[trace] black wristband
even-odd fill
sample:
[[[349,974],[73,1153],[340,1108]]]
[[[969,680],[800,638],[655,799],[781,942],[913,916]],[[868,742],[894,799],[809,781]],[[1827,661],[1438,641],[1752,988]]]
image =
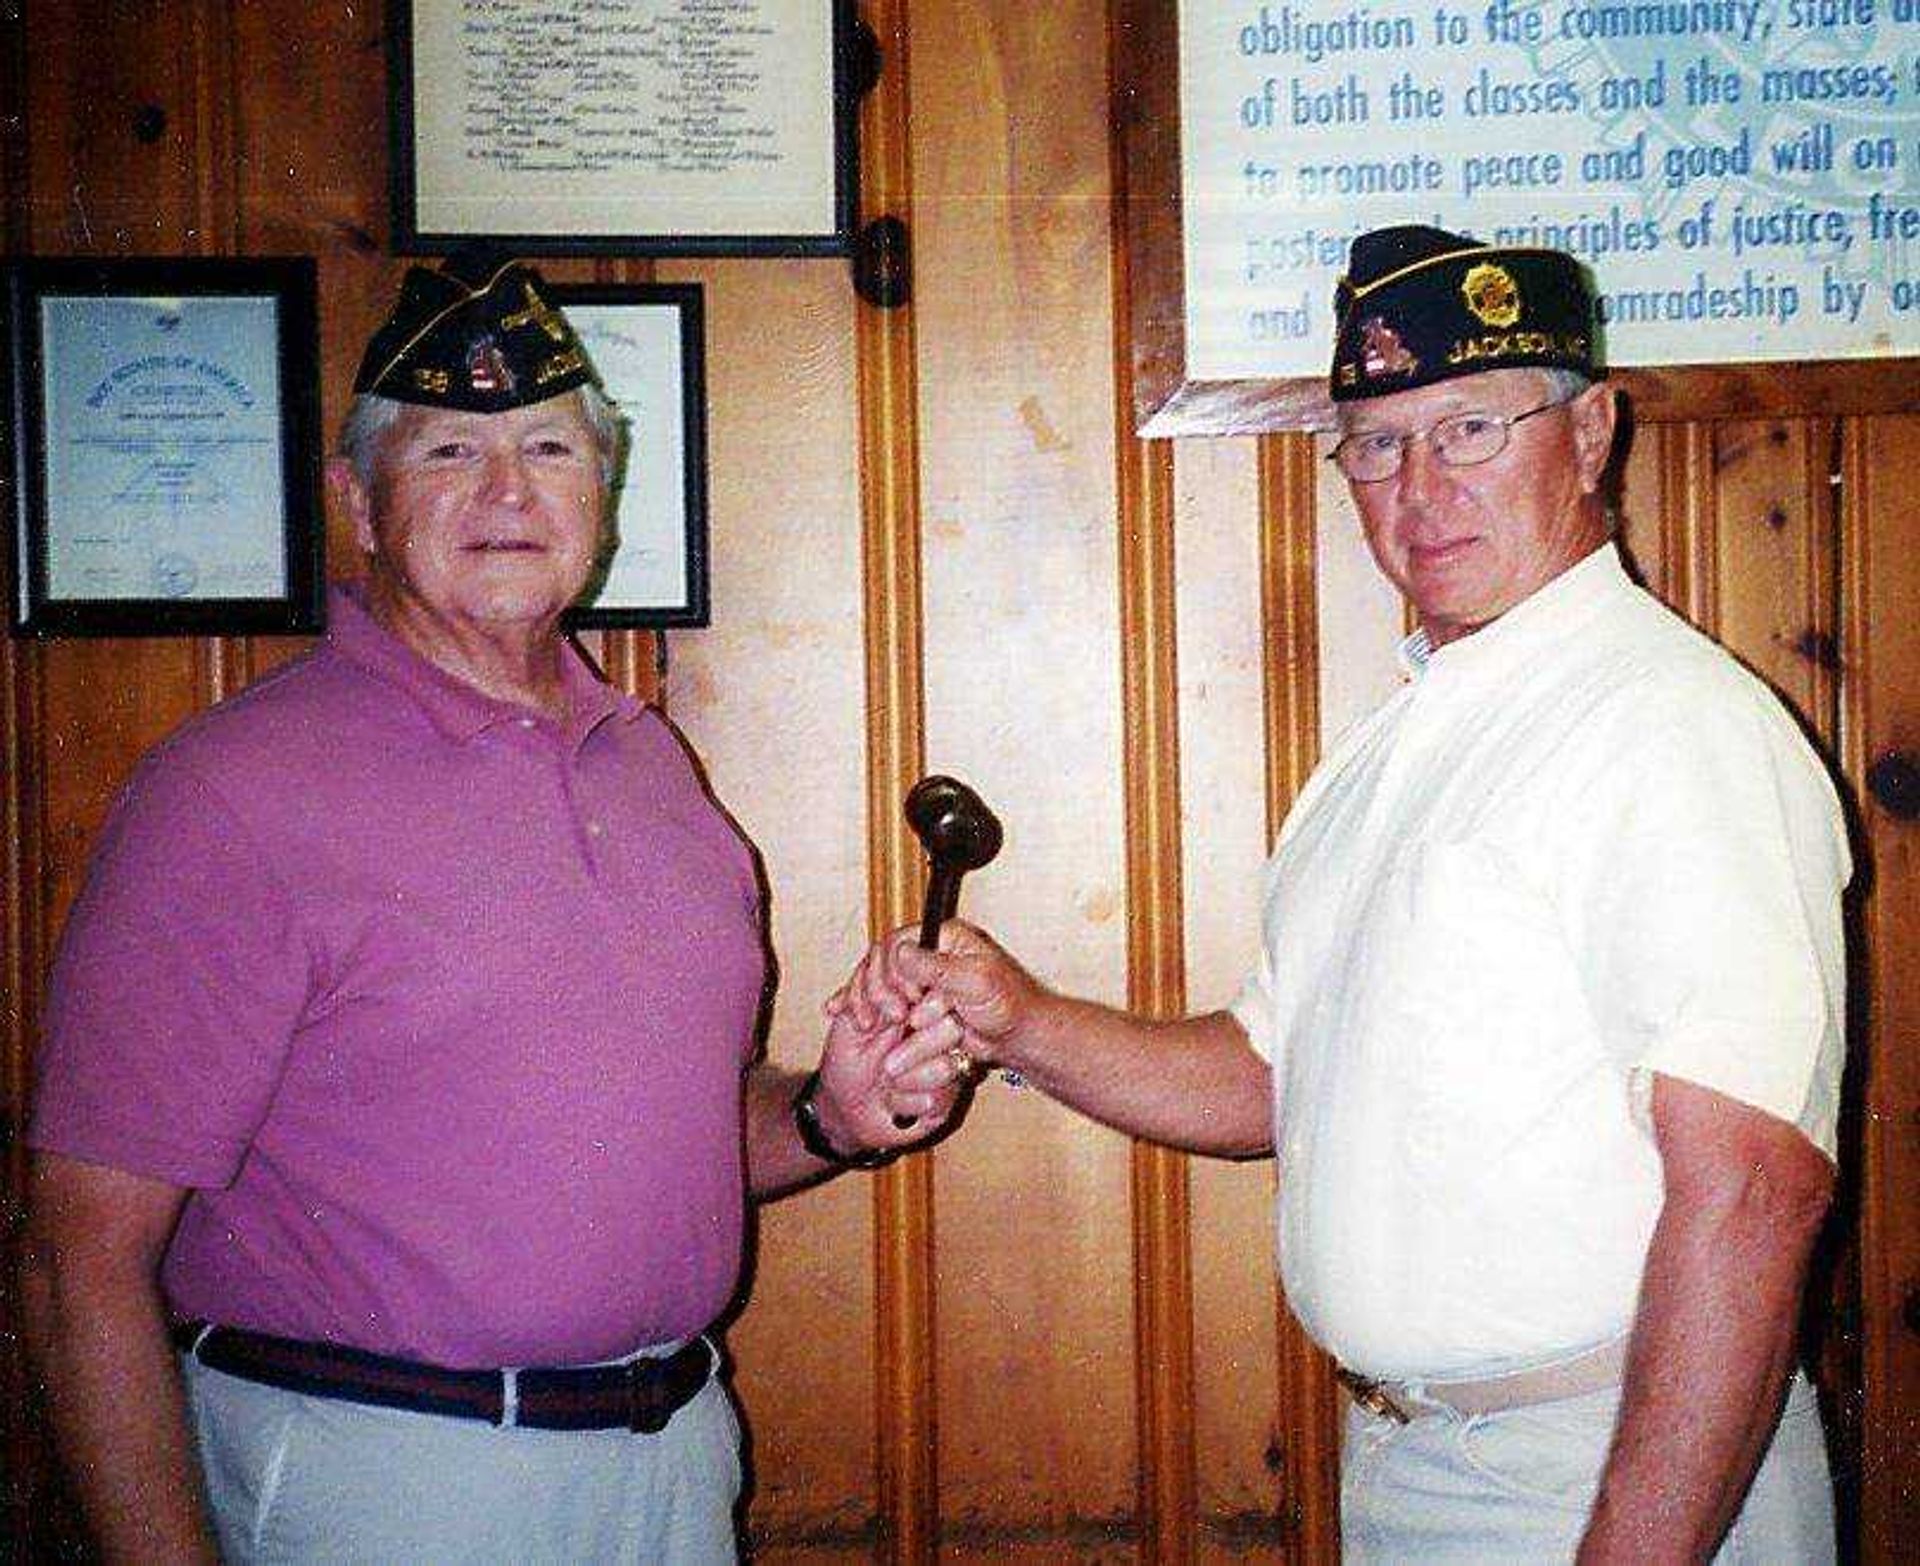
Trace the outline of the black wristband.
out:
[[[879,1167],[891,1161],[895,1155],[892,1150],[885,1149],[845,1154],[833,1146],[821,1122],[815,1096],[820,1080],[819,1073],[816,1069],[806,1078],[793,1102],[792,1112],[799,1139],[809,1153],[838,1167],[868,1169]]]

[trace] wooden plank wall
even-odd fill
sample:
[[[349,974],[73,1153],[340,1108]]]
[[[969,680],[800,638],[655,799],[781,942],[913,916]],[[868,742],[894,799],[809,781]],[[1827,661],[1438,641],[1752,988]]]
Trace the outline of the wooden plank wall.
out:
[[[1007,822],[1004,858],[968,883],[967,905],[1052,980],[1163,1015],[1224,1002],[1251,955],[1259,857],[1329,723],[1355,698],[1345,653],[1396,633],[1391,606],[1356,584],[1350,518],[1304,437],[1141,445],[1126,430],[1124,266],[1111,218],[1124,181],[1111,137],[1105,0],[869,0],[885,71],[863,110],[865,215],[901,215],[914,235],[914,303],[887,313],[859,304],[836,262],[660,263],[707,288],[713,491],[713,629],[591,640],[615,680],[666,702],[767,861],[783,987],[769,1048],[796,1063],[817,1049],[817,1004],[875,928],[912,912],[919,881],[896,801],[923,766],[968,776]],[[729,1335],[754,1441],[753,1530],[762,1560],[1331,1560],[1336,1550],[1332,1392],[1323,1365],[1290,1327],[1272,1281],[1269,1164],[1190,1163],[1076,1122],[1033,1095],[990,1084],[956,1139],[873,1180],[849,1179],[769,1210],[760,1223],[751,1297]],[[1914,1531],[1920,1241],[1911,1213],[1920,1138],[1920,988],[1905,944],[1916,905],[1912,778],[1889,759],[1920,753],[1920,583],[1911,475],[1920,464],[1920,419],[1806,419],[1640,428],[1624,478],[1629,542],[1651,584],[1775,681],[1846,771],[1868,876],[1858,906],[1860,989],[1848,1201],[1815,1311],[1823,1370],[1855,1487],[1864,1559],[1894,1561]],[[3,235],[8,252],[317,255],[327,425],[402,268],[388,253],[380,7],[273,0],[30,0],[0,12]],[[4,756],[6,1217],[18,1208],[21,1121],[43,968],[107,800],[152,740],[295,650],[283,642],[202,640],[19,643],[0,647],[0,756]],[[9,1316],[0,1319],[0,1409],[10,1545],[36,1559],[67,1538]],[[577,261],[554,275],[639,279],[642,263]],[[336,518],[329,557],[336,576],[357,569]]]

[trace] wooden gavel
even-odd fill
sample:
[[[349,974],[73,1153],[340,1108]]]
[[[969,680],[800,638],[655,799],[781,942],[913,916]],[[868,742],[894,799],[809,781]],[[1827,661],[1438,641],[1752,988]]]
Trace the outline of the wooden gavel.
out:
[[[904,815],[928,857],[930,873],[924,898],[918,943],[925,950],[937,950],[940,926],[956,913],[963,875],[992,861],[1001,847],[1003,836],[999,820],[971,788],[946,775],[930,775],[912,786],[904,802]],[[912,1125],[917,1117],[895,1116],[895,1123],[903,1129]]]
[[[905,798],[904,815],[929,858],[930,872],[923,905],[918,945],[927,950],[937,949],[939,927],[956,913],[961,880],[968,871],[983,867],[994,859],[1002,845],[1002,828],[994,814],[968,786],[946,775],[932,775],[916,783]]]

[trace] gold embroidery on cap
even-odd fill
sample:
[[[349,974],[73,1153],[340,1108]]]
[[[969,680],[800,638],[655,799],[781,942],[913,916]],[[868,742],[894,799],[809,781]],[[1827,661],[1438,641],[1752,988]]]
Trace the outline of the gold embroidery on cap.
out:
[[[443,394],[449,389],[450,377],[446,370],[421,367],[414,367],[413,374],[415,385],[421,390],[435,394]]]
[[[561,376],[585,367],[585,357],[578,348],[568,348],[552,355],[537,368],[533,380],[536,386],[543,385]]]
[[[1480,263],[1469,269],[1462,282],[1462,293],[1470,309],[1484,323],[1497,329],[1514,325],[1520,319],[1521,303],[1519,291],[1512,277],[1504,268],[1492,263]]]
[[[565,342],[567,334],[566,322],[536,292],[531,283],[523,282],[526,306],[523,310],[500,316],[500,324],[503,329],[510,329],[534,323],[554,342]]]
[[[1447,353],[1445,362],[1455,365],[1489,359],[1508,359],[1522,357],[1537,359],[1543,356],[1559,356],[1578,361],[1586,356],[1587,342],[1584,335],[1531,331],[1487,333],[1477,338],[1456,339]]]

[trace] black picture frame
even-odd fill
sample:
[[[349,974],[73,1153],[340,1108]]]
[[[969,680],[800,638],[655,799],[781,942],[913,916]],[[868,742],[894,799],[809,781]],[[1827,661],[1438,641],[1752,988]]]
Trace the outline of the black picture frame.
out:
[[[6,408],[0,423],[0,479],[10,517],[11,631],[26,636],[107,636],[305,634],[324,626],[324,527],[317,358],[317,270],[312,258],[20,257],[0,263],[0,372]]]
[[[826,126],[814,125],[803,141],[806,168],[796,176],[817,215],[796,224],[765,206],[777,185],[760,150],[741,151],[725,173],[728,190],[708,203],[747,216],[724,224],[692,204],[676,213],[657,178],[607,168],[621,154],[605,153],[601,168],[586,170],[588,132],[582,125],[554,127],[553,112],[498,49],[488,54],[485,69],[500,69],[511,86],[489,100],[501,104],[496,154],[468,145],[440,147],[430,128],[451,122],[472,126],[457,103],[422,111],[416,69],[431,69],[438,59],[418,24],[429,8],[457,9],[457,0],[391,0],[387,25],[391,203],[394,250],[401,254],[444,254],[477,240],[525,255],[731,256],[845,256],[852,252],[857,210],[857,106],[861,33],[854,0],[764,0],[760,9],[801,28],[824,14],[828,25],[827,59],[811,61],[811,76],[830,84]],[[607,59],[608,47],[597,42],[588,59],[603,97],[595,104],[594,145],[614,146],[622,136],[655,136],[663,119]],[[672,7],[672,0],[603,0],[589,14],[595,27],[643,26]],[[568,178],[597,176],[605,192],[563,203],[557,192]],[[469,57],[459,54],[432,77],[450,93],[469,78]],[[553,27],[555,6],[523,0],[528,25]],[[549,72],[561,46],[550,37],[524,68]],[[661,220],[636,223],[634,207],[645,200],[661,204]],[[760,63],[807,56],[775,40]],[[784,113],[811,96],[797,91],[777,98]],[[537,208],[553,214],[528,232],[527,214]],[[451,200],[473,209],[456,217],[441,210]],[[504,172],[484,166],[495,161],[520,165]],[[753,203],[760,203],[768,223],[754,222]],[[459,173],[422,173],[423,163]],[[765,126],[743,127],[764,142]],[[685,174],[684,153],[672,176]]]
[[[584,345],[606,391],[621,413],[622,435],[612,503],[613,534],[587,595],[566,615],[569,626],[592,629],[656,629],[705,626],[709,623],[707,430],[705,396],[703,288],[695,283],[606,284],[548,284],[548,294],[563,309]]]

